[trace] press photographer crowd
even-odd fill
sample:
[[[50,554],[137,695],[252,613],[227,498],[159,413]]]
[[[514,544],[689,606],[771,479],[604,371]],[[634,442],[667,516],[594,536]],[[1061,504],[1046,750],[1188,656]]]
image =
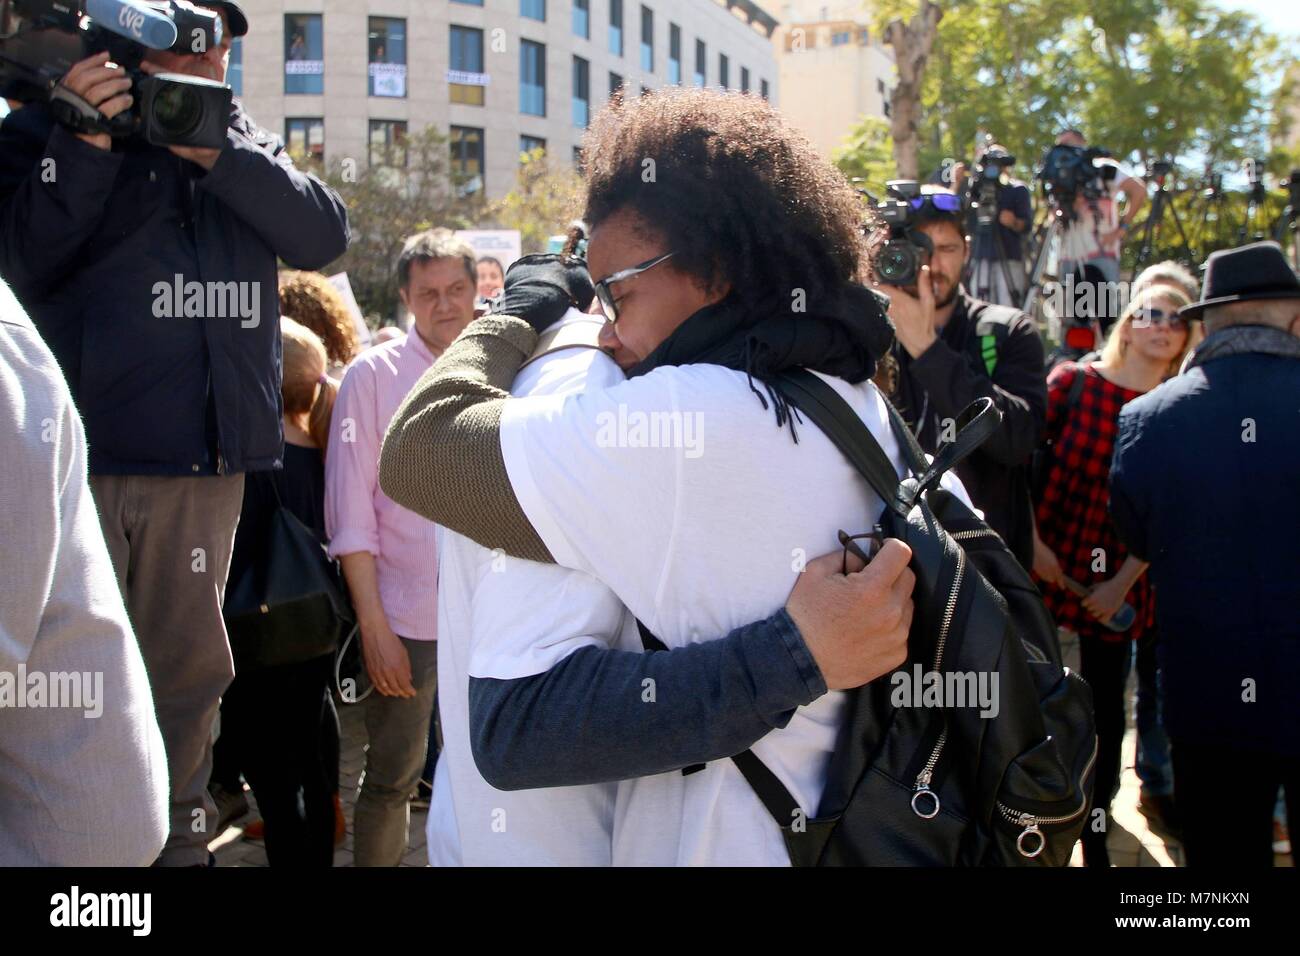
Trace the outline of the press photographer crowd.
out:
[[[345,840],[358,867],[410,863],[413,807],[427,808],[427,862],[442,866],[1111,866],[1127,731],[1135,730],[1139,811],[1188,868],[1285,866],[1300,814],[1300,324],[1295,198],[1276,240],[1249,236],[1206,255],[1152,262],[1168,206],[1163,168],[1148,182],[1072,128],[1060,129],[1029,184],[1013,178],[1019,160],[991,139],[925,181],[850,183],[764,97],[678,86],[611,101],[585,132],[579,221],[553,223],[564,248],[502,262],[440,225],[407,237],[391,267],[403,321],[367,330],[324,272],[354,240],[344,199],[249,115],[225,83],[230,42],[250,29],[241,3],[3,0],[0,10],[0,264],[0,865],[208,867],[219,835],[257,805],[241,839],[262,839],[270,867],[330,867]],[[367,740],[355,802],[344,781],[340,713],[358,713]]]

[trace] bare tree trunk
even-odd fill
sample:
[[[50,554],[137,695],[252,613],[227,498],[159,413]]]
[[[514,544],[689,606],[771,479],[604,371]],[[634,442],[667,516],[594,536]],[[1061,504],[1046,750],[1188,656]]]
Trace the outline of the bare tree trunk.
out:
[[[891,130],[894,158],[900,178],[915,180],[918,176],[918,144],[922,87],[925,70],[937,33],[937,28],[944,11],[932,0],[923,0],[917,12],[906,24],[901,18],[890,21],[886,28],[884,38],[894,51],[899,80],[891,95]]]

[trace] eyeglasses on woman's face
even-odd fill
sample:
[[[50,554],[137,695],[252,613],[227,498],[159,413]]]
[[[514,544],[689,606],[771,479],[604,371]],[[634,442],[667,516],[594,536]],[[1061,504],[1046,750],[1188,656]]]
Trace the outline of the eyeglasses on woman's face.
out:
[[[673,250],[626,269],[618,271],[594,284],[595,295],[606,317],[612,325],[618,322],[618,308],[611,288],[613,284],[633,278],[661,263],[674,255]]]

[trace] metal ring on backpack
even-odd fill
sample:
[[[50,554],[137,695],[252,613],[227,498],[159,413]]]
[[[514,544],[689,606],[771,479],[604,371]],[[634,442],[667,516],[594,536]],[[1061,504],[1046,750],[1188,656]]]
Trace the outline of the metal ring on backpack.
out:
[[[1034,829],[1026,829],[1017,838],[1016,845],[1018,852],[1027,859],[1032,859],[1041,853],[1045,847],[1046,842],[1044,834],[1040,830]],[[1032,835],[1037,836],[1041,842],[1030,852],[1026,851],[1023,844],[1025,838]]]
[[[940,799],[934,791],[928,790],[919,790],[914,793],[911,802],[911,806],[914,813],[919,817],[923,819],[931,819],[939,814],[940,808]],[[928,796],[932,798],[934,802],[933,809],[928,813],[923,812],[918,808],[917,801],[921,796]]]

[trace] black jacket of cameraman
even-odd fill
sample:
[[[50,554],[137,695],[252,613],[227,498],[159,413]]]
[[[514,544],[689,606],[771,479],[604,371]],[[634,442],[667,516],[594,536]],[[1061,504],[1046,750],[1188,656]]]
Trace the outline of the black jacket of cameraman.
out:
[[[1032,566],[1032,509],[1030,493],[1029,461],[1045,425],[1047,402],[1042,341],[1029,315],[972,298],[960,288],[952,314],[933,345],[914,360],[898,343],[892,352],[900,367],[894,401],[927,452],[933,454],[944,436],[945,420],[954,420],[968,404],[982,397],[990,397],[1003,415],[1000,427],[974,454],[956,468],[976,507],[985,513],[986,522],[1002,536],[1010,550],[1027,570]]]
[[[10,114],[0,127],[0,271],[26,307],[60,363],[87,428],[90,471],[97,474],[202,475],[278,468],[282,457],[277,257],[296,268],[319,269],[345,252],[349,236],[346,209],[338,194],[314,177],[294,168],[280,139],[256,126],[235,103],[225,145],[211,171],[141,141],[115,142],[112,151],[98,149],[55,123],[43,104],[29,104]]]

